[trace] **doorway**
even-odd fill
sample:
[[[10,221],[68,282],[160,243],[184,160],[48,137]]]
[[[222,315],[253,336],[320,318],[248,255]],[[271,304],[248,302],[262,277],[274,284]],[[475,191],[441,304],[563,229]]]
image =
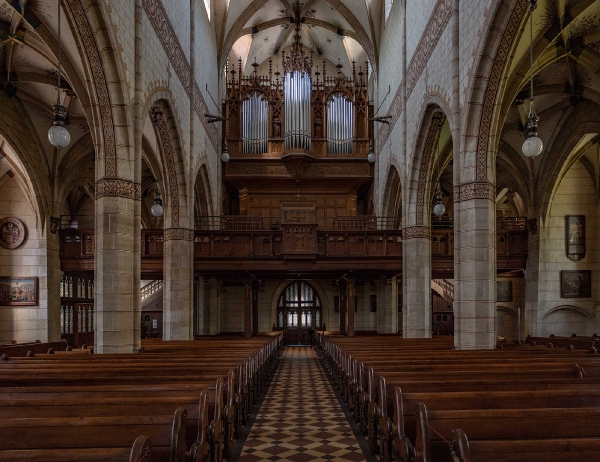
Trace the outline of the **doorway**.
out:
[[[311,285],[304,281],[294,281],[284,290],[279,299],[278,304],[278,328],[283,330],[286,345],[310,345],[314,331],[320,328],[322,324],[322,307],[320,298],[317,293]]]

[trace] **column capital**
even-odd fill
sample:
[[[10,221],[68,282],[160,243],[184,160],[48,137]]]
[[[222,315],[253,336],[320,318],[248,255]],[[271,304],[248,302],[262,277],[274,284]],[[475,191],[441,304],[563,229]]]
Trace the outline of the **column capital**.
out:
[[[186,241],[193,242],[194,238],[194,230],[189,229],[185,228],[169,228],[164,231],[164,237],[165,241],[174,240],[181,240]]]
[[[421,238],[427,239],[431,239],[431,228],[428,226],[413,226],[411,227],[402,228],[402,239],[405,240]]]
[[[141,200],[141,184],[139,183],[124,179],[118,178],[102,178],[95,183],[95,198],[97,200],[103,197],[120,197],[135,200]]]
[[[495,202],[496,198],[496,185],[488,181],[473,181],[454,186],[454,203],[476,199],[487,199]]]

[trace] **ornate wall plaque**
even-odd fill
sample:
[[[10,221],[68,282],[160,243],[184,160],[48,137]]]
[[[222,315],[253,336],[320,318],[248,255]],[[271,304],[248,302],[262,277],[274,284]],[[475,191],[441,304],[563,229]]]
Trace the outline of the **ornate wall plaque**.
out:
[[[7,249],[16,249],[24,242],[26,230],[24,223],[17,219],[9,217],[0,220],[0,246]]]
[[[561,273],[561,298],[591,298],[592,289],[591,274],[591,270],[563,270]]]
[[[512,291],[512,281],[503,281],[497,280],[497,302],[513,302]]]
[[[566,249],[567,257],[573,261],[578,261],[584,258],[586,254],[585,229],[585,215],[566,215]]]

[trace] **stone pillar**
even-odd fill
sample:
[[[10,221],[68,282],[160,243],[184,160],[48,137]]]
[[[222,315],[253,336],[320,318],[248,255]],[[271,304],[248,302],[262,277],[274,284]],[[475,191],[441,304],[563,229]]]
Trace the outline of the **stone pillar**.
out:
[[[540,249],[541,251],[540,233],[537,229],[537,220],[534,222],[528,220],[528,227],[530,231],[528,242],[528,253],[527,264],[525,274],[526,281],[525,298],[525,308],[522,312],[521,325],[521,339],[525,341],[526,335],[541,336],[541,321],[540,317],[542,310],[540,310],[540,295],[539,291],[540,271]]]
[[[137,207],[135,202],[140,200],[140,185],[126,180],[103,178],[96,183],[95,256],[94,264],[95,268],[95,348],[98,353],[133,353],[138,342],[133,336],[139,335],[139,316],[141,301],[139,295],[140,277],[138,261],[141,255],[136,250],[136,239],[139,240],[139,233],[135,228]]]
[[[347,334],[350,338],[355,336],[355,311],[356,305],[355,292],[355,288],[356,278],[347,278],[346,286],[347,314]]]
[[[244,337],[249,338],[253,337],[252,336],[252,279],[243,279],[244,291]]]
[[[45,280],[41,277],[39,290],[42,291],[42,286],[45,282],[47,293],[47,339],[40,339],[43,343],[44,341],[53,342],[59,342],[61,338],[60,311],[61,307],[60,286],[62,275],[60,260],[60,246],[58,232],[54,234],[48,231],[51,225],[47,225],[46,230],[47,236],[46,240],[47,246],[46,252],[47,258],[47,274]]]
[[[220,283],[217,279],[217,277],[210,277],[209,282],[207,308],[206,306],[207,319],[205,328],[205,332],[209,335],[218,335],[219,331],[219,318],[220,314],[219,307],[219,291]]]
[[[259,283],[255,280],[252,284],[252,332],[253,336],[258,335],[259,331],[259,322],[258,303]]]
[[[187,340],[192,338],[193,330],[193,282],[194,278],[193,263],[194,246],[193,242],[194,234],[193,230],[181,228],[170,228],[164,232],[164,259],[163,270],[164,274],[163,323],[163,340]]]
[[[455,188],[455,221],[460,221],[455,228],[455,289],[454,318],[455,348],[460,349],[495,349],[496,339],[496,241],[495,229],[496,223],[495,196],[495,185],[486,182],[464,184]]]
[[[339,332],[342,336],[346,334],[346,325],[347,327],[346,320],[347,312],[346,299],[347,301],[345,283],[342,281],[340,281],[339,300],[340,300],[339,307]]]
[[[421,226],[415,226],[403,229],[403,276],[406,282],[403,294],[402,324],[403,338],[430,338],[432,330],[431,295],[431,232],[429,227]]]

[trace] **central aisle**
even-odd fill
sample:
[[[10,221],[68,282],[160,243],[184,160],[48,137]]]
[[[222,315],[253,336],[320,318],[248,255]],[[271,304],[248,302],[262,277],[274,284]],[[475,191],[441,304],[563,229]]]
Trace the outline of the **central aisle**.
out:
[[[243,462],[272,461],[290,461],[294,462],[315,461],[366,461],[363,453],[312,348],[306,347],[287,347],[283,357],[263,403],[246,441],[238,461]]]

